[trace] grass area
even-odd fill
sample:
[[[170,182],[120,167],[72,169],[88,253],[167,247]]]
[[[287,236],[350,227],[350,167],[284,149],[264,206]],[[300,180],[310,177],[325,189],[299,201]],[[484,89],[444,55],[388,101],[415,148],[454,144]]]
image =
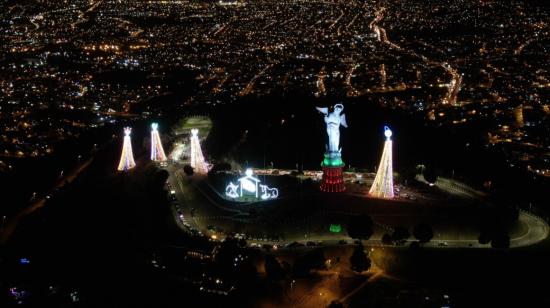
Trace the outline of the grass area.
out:
[[[173,131],[175,135],[189,134],[190,130],[194,128],[199,129],[199,138],[206,138],[209,134],[212,127],[212,121],[209,117],[205,116],[193,116],[191,117],[187,117],[181,120],[174,129]]]
[[[384,233],[391,233],[391,228],[399,226],[407,227],[411,233],[415,225],[421,222],[429,223],[434,229],[434,240],[464,240],[477,241],[480,223],[480,207],[467,202],[463,205],[433,204],[374,199],[345,194],[333,195],[316,192],[308,182],[302,191],[301,184],[293,178],[287,176],[288,181],[284,181],[283,177],[270,176],[266,182],[271,185],[277,183],[286,188],[294,190],[290,197],[270,201],[241,204],[223,199],[213,191],[211,186],[199,181],[193,182],[183,176],[179,181],[186,203],[196,208],[195,214],[197,224],[204,230],[207,225],[214,225],[227,232],[246,233],[258,238],[307,241],[312,238],[327,240],[347,237],[346,227],[351,217],[360,214],[370,215],[375,222],[375,232],[372,239],[379,240]],[[512,239],[527,233],[528,228],[521,220],[509,229]],[[342,232],[336,234],[329,231],[330,224],[340,224],[343,228]],[[216,183],[212,186],[218,187],[221,183]]]
[[[550,300],[544,285],[539,282],[545,279],[550,273],[548,268],[542,265],[547,263],[547,259],[550,252],[550,243],[548,239],[535,245],[511,250],[481,249],[411,249],[407,247],[389,249],[385,248],[375,248],[370,256],[375,264],[390,275],[397,276],[403,284],[402,289],[418,288],[420,286],[425,289],[447,290],[451,296],[467,303],[456,301],[454,307],[483,307],[482,302],[487,307],[505,306],[510,307],[535,307],[541,305],[531,305],[527,303],[535,298],[531,296],[545,294],[546,300]],[[519,298],[512,295],[520,293],[526,295]],[[503,279],[494,279],[501,276]],[[510,299],[517,302],[508,302]]]

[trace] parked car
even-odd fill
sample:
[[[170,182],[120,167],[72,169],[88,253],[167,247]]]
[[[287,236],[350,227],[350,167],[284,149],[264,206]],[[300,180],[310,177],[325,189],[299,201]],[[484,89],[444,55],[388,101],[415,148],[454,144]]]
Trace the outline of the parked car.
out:
[[[305,245],[304,244],[297,242],[293,242],[289,244],[288,243],[286,247],[291,248],[297,247],[301,247]]]

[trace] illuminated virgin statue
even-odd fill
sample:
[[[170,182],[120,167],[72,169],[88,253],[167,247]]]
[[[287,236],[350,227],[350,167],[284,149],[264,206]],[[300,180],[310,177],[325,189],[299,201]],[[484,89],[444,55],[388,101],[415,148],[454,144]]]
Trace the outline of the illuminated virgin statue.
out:
[[[327,152],[330,153],[340,152],[339,142],[340,140],[340,125],[347,127],[346,119],[344,114],[341,114],[344,108],[343,104],[335,104],[333,112],[329,113],[327,107],[316,107],[318,111],[319,111],[325,115],[324,118],[326,124],[327,130],[328,139]]]

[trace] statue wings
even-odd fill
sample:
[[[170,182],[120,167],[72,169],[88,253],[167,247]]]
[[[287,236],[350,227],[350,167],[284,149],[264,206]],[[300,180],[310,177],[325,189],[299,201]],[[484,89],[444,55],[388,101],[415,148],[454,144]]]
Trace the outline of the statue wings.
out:
[[[328,107],[316,107],[317,110],[322,113],[326,115],[328,115]]]
[[[347,128],[348,126],[346,120],[345,114],[342,114],[340,117],[340,124],[345,127]]]

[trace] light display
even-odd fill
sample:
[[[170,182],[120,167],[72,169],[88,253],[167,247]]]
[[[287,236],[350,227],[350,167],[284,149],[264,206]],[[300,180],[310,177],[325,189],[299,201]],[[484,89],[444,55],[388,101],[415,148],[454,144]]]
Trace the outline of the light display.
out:
[[[332,153],[341,152],[341,148],[339,147],[340,135],[340,126],[347,127],[346,119],[344,114],[341,114],[344,108],[343,104],[335,104],[333,112],[329,113],[328,108],[324,107],[316,107],[318,111],[319,111],[325,115],[324,118],[326,125],[328,138],[327,151],[328,153]]]
[[[239,186],[239,185],[234,184],[231,182],[227,185],[225,195],[231,198],[237,198],[240,196],[238,192]]]
[[[151,125],[152,129],[151,134],[151,160],[154,161],[162,162],[166,161],[166,157],[161,141],[158,131],[158,124],[156,123],[152,123]]]
[[[266,185],[259,185],[261,189],[262,192],[261,199],[265,200],[270,199],[274,199],[278,197],[278,189],[274,188],[271,188]]]
[[[208,171],[208,167],[203,155],[200,145],[198,134],[198,129],[191,129],[191,136],[190,145],[191,143],[190,152],[191,150],[190,157],[191,159],[190,164],[196,173],[202,174],[206,174]]]
[[[179,161],[183,157],[186,152],[187,144],[185,143],[175,142],[172,146],[172,151],[169,155],[169,158],[173,161]]]
[[[339,145],[340,139],[340,126],[347,127],[346,116],[342,114],[344,107],[342,104],[336,104],[333,109],[333,112],[329,112],[329,108],[323,107],[316,107],[318,111],[324,114],[324,119],[326,126],[328,138],[328,142],[326,146],[326,152],[322,163],[323,173],[320,189],[325,192],[343,192],[345,188],[343,177],[343,171],[344,163],[341,157],[341,149]]]
[[[331,224],[329,228],[329,231],[332,233],[340,233],[342,230],[342,228],[340,224]]]
[[[370,195],[379,198],[390,199],[394,197],[393,177],[392,156],[392,139],[391,141],[392,132],[386,125],[384,128],[384,134],[386,138],[384,145],[382,156],[376,176],[372,185],[369,192]]]
[[[125,135],[124,138],[123,143],[123,147],[119,164],[117,169],[120,171],[125,171],[134,168],[136,164],[135,163],[132,150],[131,139],[130,135],[131,133],[131,128],[129,127],[125,127],[124,130]]]
[[[225,195],[233,199],[237,199],[235,198],[250,196],[255,198],[264,200],[275,199],[278,197],[279,193],[277,188],[271,188],[266,185],[260,184],[261,182],[259,179],[253,176],[253,172],[250,168],[245,171],[245,176],[238,179],[238,185],[231,182],[226,186]]]

